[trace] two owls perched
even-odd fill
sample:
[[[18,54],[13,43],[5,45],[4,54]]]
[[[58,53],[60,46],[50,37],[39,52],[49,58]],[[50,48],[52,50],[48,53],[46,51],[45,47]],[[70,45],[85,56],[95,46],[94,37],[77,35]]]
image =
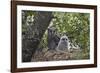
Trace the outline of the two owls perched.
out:
[[[61,37],[57,35],[56,30],[54,27],[50,27],[49,29],[48,27],[48,48],[52,50],[55,50],[60,52],[64,52],[68,51],[66,52],[70,51],[69,45],[70,45],[68,37],[65,35],[61,36]]]

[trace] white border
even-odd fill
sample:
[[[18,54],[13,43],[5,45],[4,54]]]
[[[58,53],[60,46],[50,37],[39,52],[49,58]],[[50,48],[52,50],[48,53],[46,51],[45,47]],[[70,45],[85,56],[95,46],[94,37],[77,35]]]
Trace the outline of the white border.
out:
[[[63,8],[51,7],[47,7],[33,6],[29,6],[17,5],[17,68],[24,68],[35,67],[39,67],[54,66],[69,65],[77,65],[90,64],[94,64],[94,35],[93,37],[94,33],[94,10],[90,9],[82,9],[74,8],[76,9],[72,8]],[[91,20],[90,25],[90,59],[88,60],[75,60],[61,61],[57,61],[43,62],[34,62],[22,63],[22,55],[21,57],[22,52],[22,48],[20,47],[22,47],[21,42],[22,44],[21,38],[22,40],[21,33],[22,29],[21,28],[22,23],[20,22],[22,22],[21,18],[22,14],[21,16],[21,10],[26,10],[41,11],[51,11],[66,12],[71,12],[86,13],[90,13],[90,22]]]

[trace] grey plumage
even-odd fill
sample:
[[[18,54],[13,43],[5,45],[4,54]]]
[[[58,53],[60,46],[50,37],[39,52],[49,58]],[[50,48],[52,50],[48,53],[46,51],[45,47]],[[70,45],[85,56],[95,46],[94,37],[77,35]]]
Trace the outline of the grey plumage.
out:
[[[69,40],[67,36],[66,35],[61,37],[57,47],[56,50],[56,51],[63,52],[68,51],[68,46]]]
[[[48,30],[48,38],[47,36],[48,40],[47,38],[48,42],[48,46],[49,50],[55,50],[55,49],[57,46],[60,39],[60,38],[57,34],[57,32],[55,28],[53,27],[49,27]]]

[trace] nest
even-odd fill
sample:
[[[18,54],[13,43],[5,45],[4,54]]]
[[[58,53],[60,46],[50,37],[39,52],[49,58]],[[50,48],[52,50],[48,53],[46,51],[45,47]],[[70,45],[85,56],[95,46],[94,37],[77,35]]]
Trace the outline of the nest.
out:
[[[75,59],[75,55],[76,57],[75,53],[76,54],[81,51],[79,51],[79,50],[71,52],[60,52],[53,50],[44,50],[40,51],[36,51],[34,55],[33,53],[32,60],[30,61],[34,62],[45,61],[53,61],[66,60],[70,60]]]

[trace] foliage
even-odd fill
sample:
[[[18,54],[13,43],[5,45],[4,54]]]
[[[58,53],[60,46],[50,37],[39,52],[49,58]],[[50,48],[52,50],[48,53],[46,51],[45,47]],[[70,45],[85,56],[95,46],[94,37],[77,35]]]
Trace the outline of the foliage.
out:
[[[90,26],[89,28],[90,20],[89,22],[90,18],[89,20],[90,16],[89,13],[82,13],[68,12],[53,12],[55,18],[53,19],[53,23],[55,27],[56,28],[57,28],[59,33],[66,33],[67,36],[68,34],[68,36],[72,43],[73,41],[74,44],[78,44],[81,48],[83,51],[82,50],[82,55],[85,54],[84,56],[81,56],[85,58],[88,57],[89,59],[89,48],[90,44],[89,46],[90,40],[89,40]]]
[[[89,26],[89,14],[87,13],[73,13],[69,12],[71,13],[61,12],[55,12],[53,13],[56,18],[54,19],[53,23],[60,33],[65,33],[71,38],[69,39],[73,41],[72,42],[80,43],[78,44],[81,45],[83,49],[84,48],[88,48],[86,47],[89,46],[89,29],[90,31]]]

